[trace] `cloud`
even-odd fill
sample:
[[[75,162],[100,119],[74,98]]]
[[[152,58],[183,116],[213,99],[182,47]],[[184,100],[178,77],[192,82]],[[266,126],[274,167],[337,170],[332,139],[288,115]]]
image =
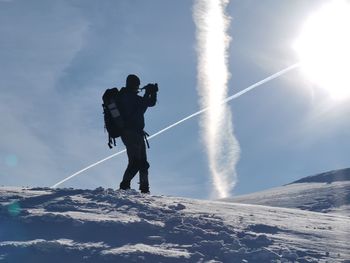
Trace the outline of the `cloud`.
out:
[[[203,140],[207,150],[209,165],[211,172],[213,184],[213,196],[223,198],[229,196],[231,191],[237,181],[236,166],[239,158],[240,148],[238,142],[233,132],[232,115],[227,105],[220,103],[226,98],[228,89],[227,85],[230,75],[228,71],[228,50],[230,39],[227,33],[230,18],[226,16],[225,9],[228,1],[222,0],[215,0],[199,1],[195,1],[194,12],[194,18],[197,28],[198,77],[198,92],[200,96],[200,103],[203,108],[208,107],[212,107],[204,115],[201,120],[201,124]]]

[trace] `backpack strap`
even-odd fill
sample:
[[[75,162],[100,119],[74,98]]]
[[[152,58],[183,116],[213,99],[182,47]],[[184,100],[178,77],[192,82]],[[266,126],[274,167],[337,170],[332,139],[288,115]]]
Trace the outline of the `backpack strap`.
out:
[[[143,131],[144,140],[145,140],[147,147],[147,148],[151,148],[150,147],[147,137],[149,137],[149,134],[147,132]]]
[[[108,145],[111,150],[113,147],[112,145],[116,146],[116,141],[114,137],[113,139],[110,135],[109,138]]]

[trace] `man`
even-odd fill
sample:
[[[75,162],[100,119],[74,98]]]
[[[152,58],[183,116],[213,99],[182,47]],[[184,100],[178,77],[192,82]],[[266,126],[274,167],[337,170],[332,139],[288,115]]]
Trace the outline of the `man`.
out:
[[[122,182],[120,184],[120,189],[127,190],[125,189],[130,189],[130,183],[134,176],[139,172],[140,180],[140,187],[141,193],[149,193],[148,170],[150,166],[147,160],[145,140],[146,140],[146,134],[143,130],[145,126],[144,115],[148,107],[152,107],[156,104],[158,88],[157,84],[149,84],[142,89],[145,89],[145,93],[143,97],[138,95],[140,84],[140,79],[135,75],[129,75],[126,80],[126,87],[122,88],[119,93],[118,104],[120,112],[123,117],[125,128],[121,136],[121,138],[126,147],[128,158],[128,165],[125,171]]]

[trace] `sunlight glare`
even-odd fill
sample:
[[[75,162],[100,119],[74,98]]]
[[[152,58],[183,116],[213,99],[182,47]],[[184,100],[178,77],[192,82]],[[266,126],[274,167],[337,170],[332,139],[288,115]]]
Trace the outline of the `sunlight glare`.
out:
[[[303,70],[310,81],[327,90],[333,99],[344,99],[350,97],[350,18],[350,3],[344,0],[334,0],[324,5],[309,18],[304,25],[300,35],[294,44],[294,46],[301,60]]]

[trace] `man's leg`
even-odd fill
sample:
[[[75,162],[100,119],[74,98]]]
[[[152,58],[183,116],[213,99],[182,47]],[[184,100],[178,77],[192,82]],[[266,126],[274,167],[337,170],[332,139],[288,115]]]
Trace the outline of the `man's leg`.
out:
[[[130,185],[131,181],[136,174],[137,174],[138,170],[138,169],[135,163],[129,161],[129,163],[124,173],[122,182],[120,184],[120,189],[127,190],[125,189],[130,189]]]
[[[139,172],[140,178],[140,187],[141,193],[149,193],[149,185],[148,174],[148,170],[150,166],[147,160],[146,148],[145,143],[143,137],[142,140],[142,146],[140,154],[140,168]]]
[[[123,142],[126,147],[128,159],[128,165],[124,173],[123,179],[121,183],[120,184],[120,189],[127,190],[125,189],[130,189],[130,185],[131,181],[135,175],[136,175],[139,170],[139,163],[140,147],[138,146],[137,139],[134,132],[130,131],[126,131],[121,137]]]

